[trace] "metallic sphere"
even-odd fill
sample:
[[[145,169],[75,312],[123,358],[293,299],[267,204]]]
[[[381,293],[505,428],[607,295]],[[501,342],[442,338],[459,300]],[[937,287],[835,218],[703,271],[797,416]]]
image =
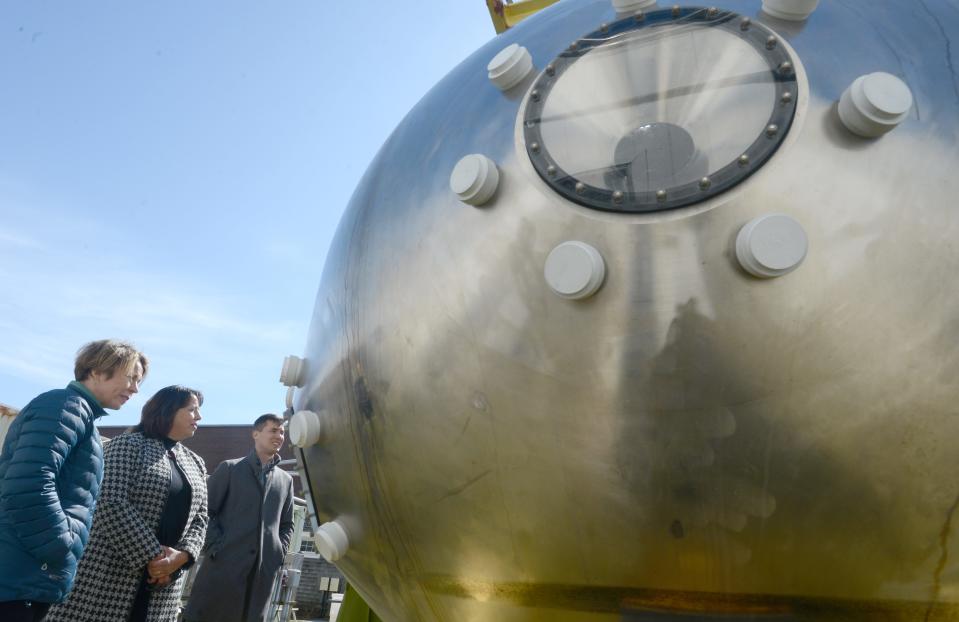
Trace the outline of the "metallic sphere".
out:
[[[757,0],[725,0],[712,9],[660,4],[618,15],[609,0],[563,0],[490,41],[430,90],[388,139],[360,183],[339,226],[319,288],[295,410],[315,412],[298,424],[303,469],[322,530],[322,547],[377,613],[388,622],[606,622],[720,615],[756,620],[959,620],[959,548],[954,515],[959,499],[959,111],[959,4],[954,0],[912,2],[824,1],[803,21],[780,0],[771,16]],[[471,153],[483,156],[459,172],[451,189],[453,167]]]

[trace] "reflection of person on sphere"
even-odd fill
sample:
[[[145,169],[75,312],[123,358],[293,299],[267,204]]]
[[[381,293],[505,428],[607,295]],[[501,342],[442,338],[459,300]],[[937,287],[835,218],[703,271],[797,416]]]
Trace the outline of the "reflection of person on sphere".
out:
[[[276,573],[281,567],[293,533],[293,500],[292,477],[277,466],[279,459],[278,453],[284,441],[284,431],[281,417],[265,413],[254,422],[254,451],[244,458],[228,460],[219,465],[208,481],[210,525],[205,550],[206,556],[198,572],[185,613],[185,620],[192,622],[258,622],[263,619]]]
[[[632,443],[621,448],[618,461],[624,477],[634,494],[646,505],[652,505],[648,499],[656,499],[659,510],[652,518],[655,530],[674,539],[703,537],[704,533],[723,534],[735,560],[745,563],[751,554],[748,548],[731,538],[729,534],[742,532],[752,518],[755,523],[773,516],[777,502],[748,466],[752,455],[742,453],[737,432],[745,423],[728,397],[740,383],[739,370],[729,369],[719,383],[712,382],[696,373],[701,369],[723,369],[722,350],[711,337],[718,332],[715,321],[701,311],[695,297],[677,307],[661,350],[650,361],[644,375],[644,400],[628,424],[645,430],[644,436],[625,429],[623,438],[644,438],[641,452]]]
[[[26,405],[10,426],[0,457],[0,618],[6,622],[42,621],[51,604],[61,601],[70,591],[79,559],[89,536],[89,530],[103,475],[103,451],[94,422],[108,409],[119,409],[136,393],[149,365],[148,358],[130,344],[114,340],[100,340],[85,345],[79,350],[75,363],[75,380],[64,389],[43,393]]]
[[[162,388],[143,407],[140,423],[129,431],[109,441],[105,446],[103,488],[96,510],[88,549],[79,563],[76,585],[64,603],[50,608],[49,622],[103,622],[107,620],[122,622],[173,622],[178,615],[182,572],[199,556],[207,526],[206,472],[202,459],[180,443],[194,435],[198,425],[203,397],[199,391],[176,385]]]

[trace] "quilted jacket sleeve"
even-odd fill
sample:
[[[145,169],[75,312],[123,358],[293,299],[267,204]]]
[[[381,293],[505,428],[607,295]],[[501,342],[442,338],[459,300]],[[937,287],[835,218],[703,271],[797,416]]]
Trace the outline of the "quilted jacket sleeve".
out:
[[[104,454],[104,477],[97,509],[96,519],[104,533],[109,534],[111,546],[121,560],[132,569],[142,568],[163,549],[154,532],[148,527],[139,513],[130,501],[130,495],[138,487],[141,468],[140,456],[143,438],[136,434],[123,434],[106,443]]]
[[[205,486],[200,499],[200,505],[192,521],[186,528],[180,540],[175,548],[190,554],[191,560],[183,568],[187,568],[195,562],[199,557],[205,541],[209,519],[208,515],[207,494]],[[203,461],[195,453],[190,452],[191,457],[197,465],[201,478],[206,478],[206,471]]]
[[[20,414],[19,440],[3,477],[0,500],[17,537],[25,548],[41,562],[61,567],[67,560],[76,538],[80,537],[63,511],[58,494],[57,478],[62,466],[81,438],[87,433],[87,420],[92,416],[78,400],[50,402],[37,404]]]

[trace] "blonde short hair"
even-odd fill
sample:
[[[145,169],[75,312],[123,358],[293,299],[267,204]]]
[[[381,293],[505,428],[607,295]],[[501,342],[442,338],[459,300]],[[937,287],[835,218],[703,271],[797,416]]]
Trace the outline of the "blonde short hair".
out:
[[[76,381],[83,381],[87,379],[94,373],[102,373],[109,379],[119,369],[124,371],[132,370],[137,362],[141,363],[144,377],[148,372],[149,362],[146,356],[130,343],[118,340],[107,339],[88,343],[81,347],[77,354],[74,371]]]

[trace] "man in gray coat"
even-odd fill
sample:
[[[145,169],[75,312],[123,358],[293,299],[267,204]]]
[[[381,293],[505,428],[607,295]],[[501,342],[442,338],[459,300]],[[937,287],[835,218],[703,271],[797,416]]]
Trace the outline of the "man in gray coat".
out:
[[[208,479],[208,509],[210,520],[205,547],[205,557],[198,571],[184,617],[187,622],[259,622],[263,620],[276,573],[281,567],[294,530],[292,476],[276,466],[279,461],[278,452],[284,441],[284,430],[281,417],[266,413],[254,421],[254,451],[246,457],[223,461]]]

